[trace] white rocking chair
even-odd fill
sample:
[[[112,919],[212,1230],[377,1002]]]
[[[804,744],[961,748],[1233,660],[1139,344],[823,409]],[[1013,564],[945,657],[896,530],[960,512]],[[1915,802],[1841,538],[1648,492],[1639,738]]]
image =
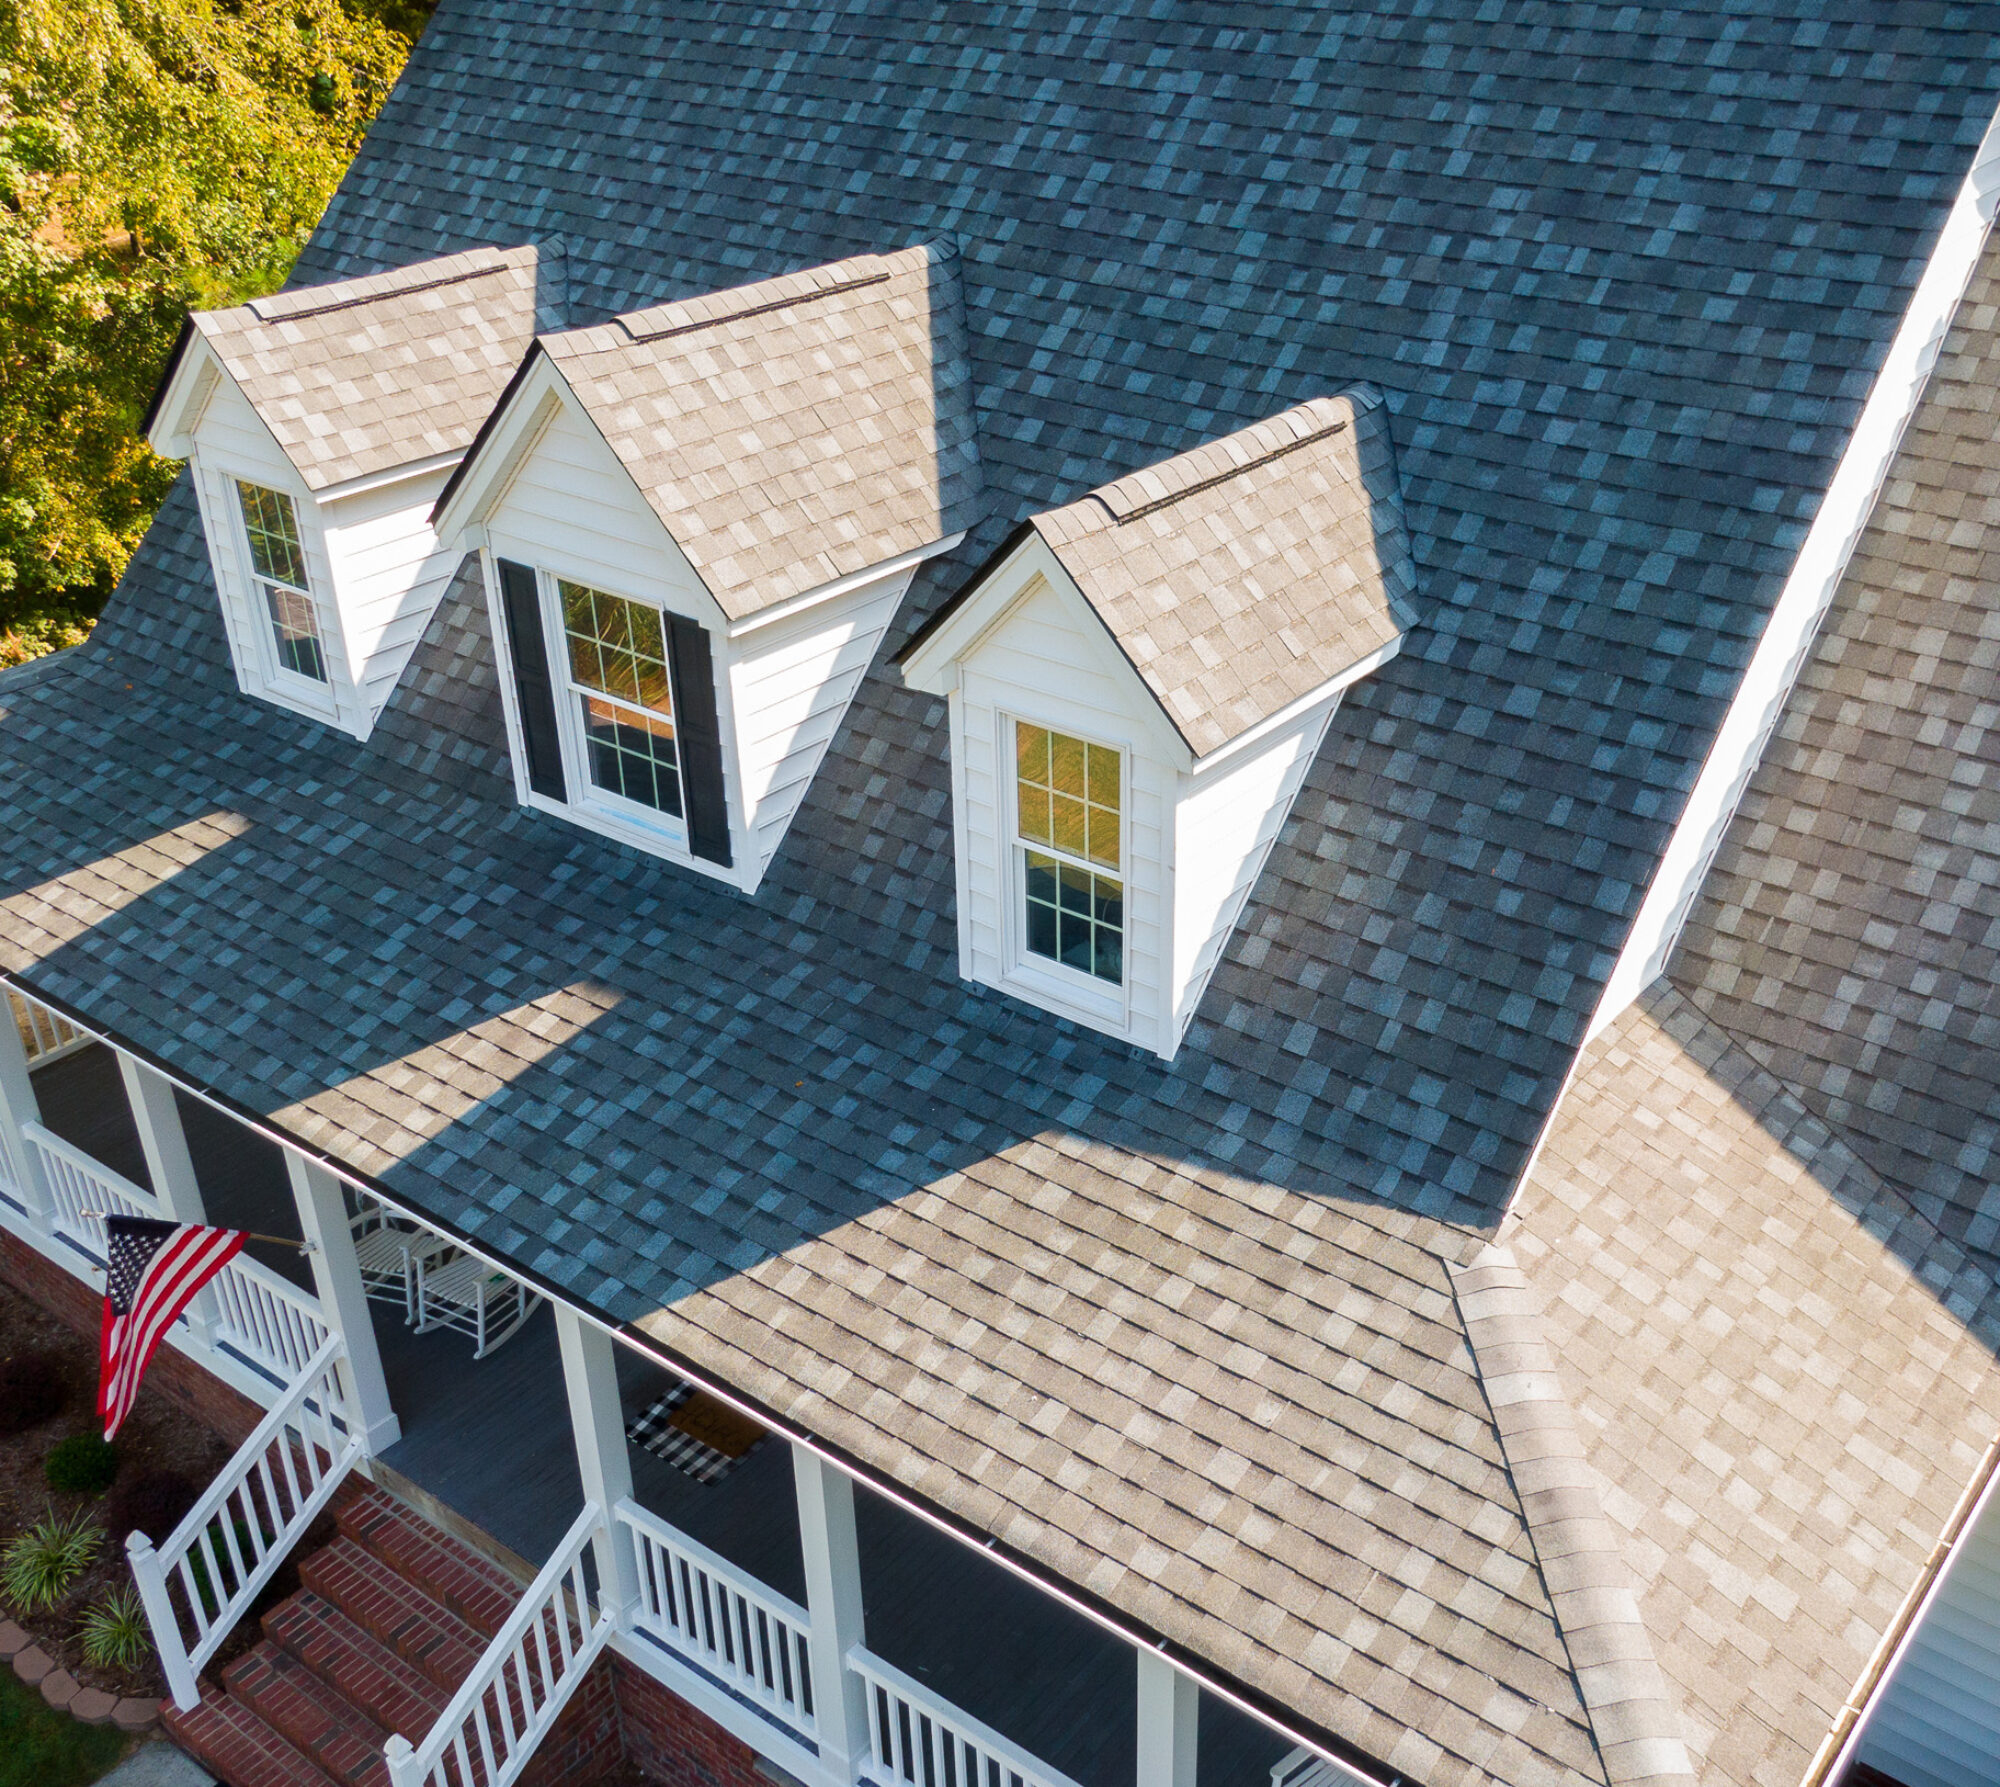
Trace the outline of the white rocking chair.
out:
[[[400,1305],[406,1324],[417,1320],[416,1282],[422,1263],[456,1251],[444,1238],[428,1230],[394,1218],[383,1205],[367,1199],[349,1220],[365,1295],[370,1299]]]
[[[485,1357],[518,1331],[542,1300],[521,1282],[456,1249],[447,1258],[419,1258],[415,1261],[416,1329],[419,1333],[447,1327],[470,1335],[475,1341],[474,1360]]]

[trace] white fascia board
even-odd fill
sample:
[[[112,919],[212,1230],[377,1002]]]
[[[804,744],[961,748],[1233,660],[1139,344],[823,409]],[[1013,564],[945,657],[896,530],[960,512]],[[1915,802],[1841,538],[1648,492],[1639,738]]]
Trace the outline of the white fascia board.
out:
[[[360,476],[319,489],[315,494],[320,503],[338,502],[401,482],[427,476],[456,466],[464,457],[463,452],[454,450]]]
[[[190,337],[146,437],[153,452],[163,458],[186,460],[194,450],[194,434],[213,394],[222,379],[230,377],[208,340],[197,329]]]
[[[1154,755],[1185,773],[1196,764],[1190,747],[1097,612],[1040,534],[1031,532],[1012,553],[986,574],[977,588],[901,667],[906,684],[927,693],[949,696],[959,688],[959,664],[976,653],[987,636],[1003,626],[1015,608],[1044,584],[1075,614],[1085,632],[1094,633],[1102,642],[1108,664],[1115,664],[1114,673],[1129,678],[1141,693]]]
[[[469,525],[485,522],[541,436],[565,401],[582,413],[566,383],[544,353],[519,386],[507,396],[505,409],[462,467],[462,480],[431,524],[439,542],[456,542]]]
[[[1210,753],[1195,760],[1192,770],[1197,779],[1232,762],[1236,757],[1250,751],[1315,708],[1336,701],[1347,689],[1369,676],[1399,654],[1405,635],[1399,631],[1390,641],[1343,672],[1291,702]]]
[[[951,552],[965,537],[964,529],[957,533],[835,579],[728,624],[727,633],[731,640],[789,619],[809,609],[917,567],[926,560]]]
[[[948,695],[958,687],[957,664],[1019,599],[1028,579],[1015,574],[1039,537],[1030,532],[1007,556],[978,576],[978,581],[935,631],[903,660],[899,669],[907,686],[934,695]]]
[[[1717,849],[1778,720],[1850,560],[1982,251],[2000,194],[2000,113],[1996,113],[1983,138],[1813,523],[1660,862],[1586,1032],[1585,1042],[1601,1033],[1663,970]]]

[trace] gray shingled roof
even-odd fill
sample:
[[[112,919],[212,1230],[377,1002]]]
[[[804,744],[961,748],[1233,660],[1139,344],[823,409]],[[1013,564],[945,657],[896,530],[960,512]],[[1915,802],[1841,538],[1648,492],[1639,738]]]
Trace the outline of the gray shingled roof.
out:
[[[1220,21],[1129,6],[770,14],[445,0],[299,271],[334,278],[484,240],[565,238],[573,306],[605,317],[918,239],[958,238],[989,521],[914,587],[910,618],[936,605],[1017,520],[1348,381],[1383,389],[1424,613],[1402,654],[1345,701],[1175,1061],[1166,1064],[957,980],[944,708],[873,668],[755,899],[512,806],[481,604],[449,596],[374,734],[361,745],[242,697],[231,678],[189,500],[172,501],[91,647],[0,683],[0,962],[244,1106],[275,1115],[589,1305],[677,1330],[716,1372],[842,1431],[858,1458],[1058,1571],[1432,1786],[1602,1778],[1444,1276],[1481,1246],[1561,1081],[1630,915],[1990,110],[1989,7],[1930,14],[1846,4],[1802,21],[1710,8],[1233,6]],[[737,1305],[785,1294],[800,1310],[745,1351]],[[1150,1370],[1197,1400],[1152,1406]]]
[[[1414,575],[1403,530],[1392,446],[1379,392],[1353,391],[1307,403],[1098,488],[1068,506],[1036,515],[1032,521],[1197,756],[1205,755],[1356,666],[1399,636],[1414,620]]]
[[[2000,473],[2000,256],[1990,245],[1824,631],[1725,840],[1669,970],[1675,984],[1949,1234],[2000,1264],[2000,733],[1993,701],[2000,642],[2000,530],[1993,525]]]
[[[317,490],[467,448],[526,352],[536,330],[538,250],[525,246],[504,252],[486,247],[419,261],[389,272],[323,284],[222,310],[194,313],[194,325],[245,393],[309,488]]]
[[[540,343],[728,616],[737,619],[842,577],[967,531],[983,516],[958,256],[948,248],[920,247],[889,255],[869,255],[617,317],[608,323],[543,337]]]
[[[1595,1041],[1506,1232],[1531,1281],[1561,1382],[1620,1540],[1699,1780],[1738,1787],[1798,1782],[1911,1587],[2000,1422],[2000,1293],[1986,1264],[1951,1241],[1701,1013],[1663,983]]]
[[[1798,1781],[1897,1612],[2000,1422],[2000,1253],[1984,1138],[2000,1111],[1993,934],[2000,912],[2000,795],[1993,681],[2000,641],[2000,241],[1991,238],[1874,511],[1662,981],[1590,1047],[1505,1230],[1539,1294],[1546,1334],[1636,1572],[1647,1625],[1705,1780],[1750,1784]]]

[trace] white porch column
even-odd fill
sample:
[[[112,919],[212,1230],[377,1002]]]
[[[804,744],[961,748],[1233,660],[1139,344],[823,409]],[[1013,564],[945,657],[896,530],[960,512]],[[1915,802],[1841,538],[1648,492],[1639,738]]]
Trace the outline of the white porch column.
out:
[[[631,1473],[616,1377],[614,1340],[563,1302],[552,1300],[583,1493],[604,1511],[605,1531],[594,1543],[600,1595],[607,1609],[621,1616],[636,1601],[637,1571],[628,1532],[615,1518],[614,1507],[632,1493]]]
[[[26,1049],[15,1019],[12,1001],[0,991],[0,1146],[12,1167],[18,1198],[39,1226],[46,1232],[53,1207],[39,1155],[27,1144],[21,1125],[39,1121],[39,1107],[32,1085]]]
[[[397,1442],[401,1428],[390,1404],[340,1183],[326,1170],[288,1149],[285,1158],[305,1239],[314,1246],[308,1256],[322,1310],[346,1342],[345,1374],[351,1405],[360,1422],[364,1442],[371,1457]]]
[[[792,1450],[808,1609],[811,1621],[810,1652],[820,1758],[830,1776],[841,1782],[855,1781],[869,1749],[867,1692],[864,1683],[845,1666],[847,1652],[864,1642],[864,1613],[851,1478],[796,1442]]]
[[[1137,1787],[1196,1787],[1196,1754],[1199,1702],[1199,1686],[1159,1655],[1143,1650],[1137,1652]]]
[[[157,1071],[119,1049],[117,1061],[154,1194],[175,1222],[200,1225],[206,1222],[206,1214],[171,1083]],[[192,1335],[206,1346],[213,1343],[216,1306],[214,1290],[204,1287],[186,1312]]]

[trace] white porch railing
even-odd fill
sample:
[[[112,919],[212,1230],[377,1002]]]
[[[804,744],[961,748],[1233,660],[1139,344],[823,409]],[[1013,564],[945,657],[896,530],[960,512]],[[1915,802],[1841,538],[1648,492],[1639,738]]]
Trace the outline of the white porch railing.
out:
[[[5,996],[9,1012],[19,1031],[27,1059],[32,1067],[87,1045],[91,1039],[49,1008],[8,989]]]
[[[128,1541],[129,1559],[171,1694],[183,1711],[199,1705],[199,1672],[363,1454],[363,1441],[342,1399],[338,1369],[345,1344],[329,1335],[278,1404],[269,1412],[171,1536],[156,1550],[143,1532],[133,1531]]]
[[[856,1647],[847,1656],[848,1667],[860,1677],[867,1691],[870,1750],[863,1763],[864,1778],[880,1787],[1076,1787],[1076,1783],[864,1649]]]
[[[810,1743],[817,1737],[810,1667],[810,1617],[808,1612],[627,1499],[615,1508],[616,1520],[629,1529],[637,1556],[638,1596],[630,1618],[633,1625],[719,1681]]]
[[[412,1747],[402,1735],[391,1735],[384,1753],[390,1787],[511,1787],[610,1638],[616,1622],[612,1611],[592,1604],[586,1589],[583,1561],[597,1538],[607,1533],[604,1511],[590,1501],[420,1747]]]
[[[165,1212],[152,1195],[34,1121],[21,1125],[21,1134],[41,1160],[52,1203],[51,1220],[55,1230],[101,1264],[106,1260],[107,1239],[103,1218],[107,1213],[160,1219]]]
[[[234,1348],[271,1372],[280,1382],[291,1383],[309,1364],[331,1332],[316,1296],[295,1287],[270,1269],[239,1254],[210,1284],[215,1298],[215,1339],[228,1341]]]

